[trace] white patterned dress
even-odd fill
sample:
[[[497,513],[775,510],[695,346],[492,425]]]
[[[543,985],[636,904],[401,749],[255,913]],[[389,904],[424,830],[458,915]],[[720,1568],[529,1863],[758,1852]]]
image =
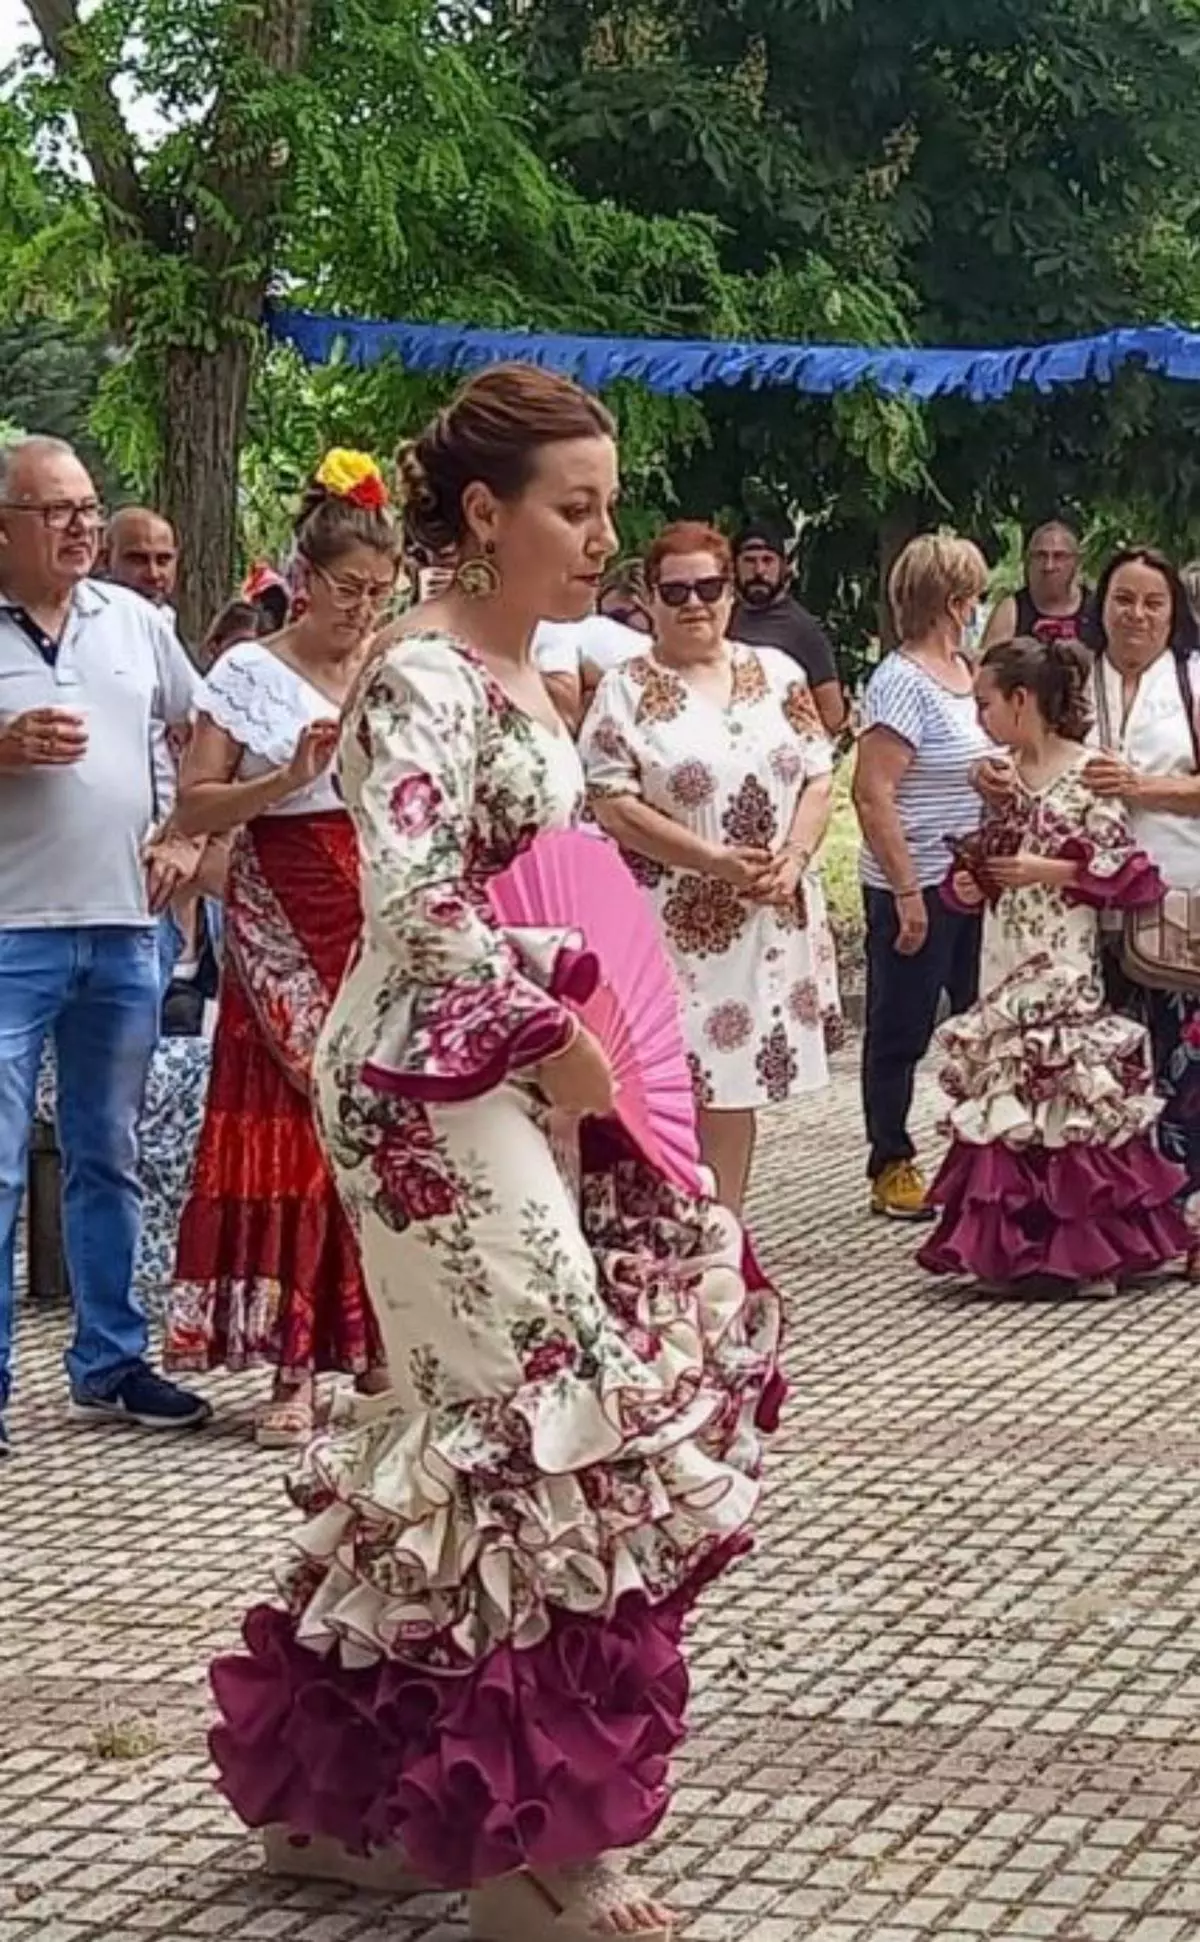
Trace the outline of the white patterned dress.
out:
[[[1087,750],[1064,771],[1036,790],[1020,781],[1006,806],[986,810],[978,835],[962,840],[943,895],[960,907],[977,908],[986,900],[979,1001],[941,1026],[933,1041],[952,1145],[928,1194],[941,1219],[917,1257],[932,1273],[972,1275],[987,1283],[1021,1285],[1042,1276],[1076,1284],[1155,1270],[1189,1248],[1188,1229],[1175,1204],[1185,1185],[1183,1172],[1159,1155],[1152,1135],[1159,1115],[1147,1031],[1106,1004],[1101,968],[1100,914],[1152,905],[1164,890],[1156,869],[1138,847],[1122,803],[1096,796],[1085,779]],[[988,879],[988,861],[1022,854],[1076,864],[1070,884],[996,888]]]
[[[667,1756],[680,1737],[687,1682],[678,1642],[685,1609],[703,1582],[743,1548],[759,1492],[760,1428],[772,1414],[778,1311],[730,1216],[672,1190],[638,1158],[613,1122],[583,1122],[578,1192],[556,1164],[533,1068],[567,1040],[571,1017],[557,995],[577,958],[570,935],[496,928],[486,886],[543,829],[569,823],[581,807],[582,773],[573,744],[516,708],[468,650],[438,634],[410,634],[385,653],[346,716],[339,772],[363,856],[364,947],[331,1013],[316,1058],[322,1135],[357,1231],[395,1395],[363,1406],[357,1425],[318,1444],[295,1495],[308,1512],[284,1586],[286,1609],[257,1608],[246,1623],[248,1654],[218,1662],[213,1679],[224,1720],[212,1741],[224,1788],[244,1819],[370,1847],[401,1846],[419,1875],[454,1887],[524,1866],[555,1867],[644,1840],[668,1805]]]
[[[592,798],[632,796],[711,843],[773,849],[785,841],[803,789],[811,779],[830,774],[833,754],[805,681],[781,651],[734,645],[731,701],[723,709],[648,654],[605,676],[583,731],[581,748]],[[838,1010],[835,954],[820,879],[811,869],[788,910],[756,905],[720,879],[626,857],[651,897],[683,991],[685,1030],[698,1102],[724,1110],[758,1108],[827,1085],[826,1032]]]

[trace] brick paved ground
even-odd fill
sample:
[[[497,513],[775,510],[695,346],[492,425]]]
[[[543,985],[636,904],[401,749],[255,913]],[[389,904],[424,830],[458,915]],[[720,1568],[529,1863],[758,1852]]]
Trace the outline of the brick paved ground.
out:
[[[1194,1297],[1174,1286],[1102,1306],[991,1303],[931,1289],[908,1266],[912,1239],[863,1218],[851,1069],[845,1057],[835,1094],[777,1122],[760,1167],[756,1226],[764,1252],[788,1295],[795,1396],[775,1451],[763,1548],[709,1601],[695,1636],[695,1730],[656,1867],[698,1942],[961,1942],[985,1936],[1087,1942],[1179,1942],[1200,1932],[1200,1433],[1196,1412]],[[135,1936],[230,1938],[230,1942],[401,1942],[458,1936],[454,1907],[433,1899],[408,1904],[268,1879],[210,1788],[204,1753],[205,1663],[230,1637],[247,1598],[264,1590],[284,1523],[278,1461],[255,1454],[245,1439],[256,1384],[214,1384],[223,1420],[209,1437],[179,1444],[67,1425],[57,1364],[61,1316],[26,1319],[13,1428],[20,1452],[0,1477],[0,1942],[89,1942]]]

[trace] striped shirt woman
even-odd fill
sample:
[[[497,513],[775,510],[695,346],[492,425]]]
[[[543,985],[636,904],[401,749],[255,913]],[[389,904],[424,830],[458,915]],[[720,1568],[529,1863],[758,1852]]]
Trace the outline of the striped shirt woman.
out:
[[[945,877],[950,859],[946,838],[968,835],[979,825],[982,803],[968,776],[971,764],[993,750],[978,722],[970,663],[960,660],[962,692],[952,688],[902,650],[887,655],[868,683],[863,704],[862,732],[882,727],[912,750],[911,758],[895,787],[894,798],[912,866],[912,881],[921,888],[936,886]],[[859,864],[862,883],[886,891],[895,886],[865,840]]]
[[[977,719],[971,667],[962,650],[987,580],[986,563],[972,543],[943,533],[911,541],[894,567],[888,589],[902,646],[880,665],[867,687],[853,792],[864,841],[861,869],[866,923],[867,978],[863,1089],[873,1210],[892,1218],[923,1219],[930,1213],[908,1130],[916,1066],[928,1048],[943,991],[956,1012],[973,1003],[978,979],[979,919],[945,905],[938,890],[952,860],[946,838],[969,836],[979,823],[982,805],[971,785],[970,768],[990,747]]]

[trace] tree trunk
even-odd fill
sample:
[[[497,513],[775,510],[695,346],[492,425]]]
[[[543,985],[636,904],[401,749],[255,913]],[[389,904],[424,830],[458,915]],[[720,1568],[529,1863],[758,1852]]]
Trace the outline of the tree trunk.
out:
[[[213,618],[234,592],[239,457],[250,381],[252,346],[247,338],[232,336],[215,353],[184,346],[170,347],[166,353],[164,446],[158,503],[177,530],[180,544],[179,621],[182,638],[194,650]]]
[[[914,505],[906,503],[891,510],[884,518],[880,526],[878,551],[879,567],[878,621],[880,642],[885,653],[895,647],[898,643],[887,591],[891,571],[902,550],[921,528]]]

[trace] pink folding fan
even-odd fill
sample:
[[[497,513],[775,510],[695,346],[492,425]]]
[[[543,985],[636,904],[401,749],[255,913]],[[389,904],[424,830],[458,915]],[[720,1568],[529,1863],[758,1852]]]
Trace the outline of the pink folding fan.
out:
[[[674,974],[661,942],[651,905],[612,845],[580,830],[546,831],[491,884],[492,905],[500,922],[507,927],[563,927],[577,930],[599,962],[601,977],[592,998],[574,1008],[605,1049],[616,1079],[615,1112],[648,1161],[673,1183],[692,1193],[704,1192],[700,1174],[694,1099],[680,1019],[680,1002]]]

